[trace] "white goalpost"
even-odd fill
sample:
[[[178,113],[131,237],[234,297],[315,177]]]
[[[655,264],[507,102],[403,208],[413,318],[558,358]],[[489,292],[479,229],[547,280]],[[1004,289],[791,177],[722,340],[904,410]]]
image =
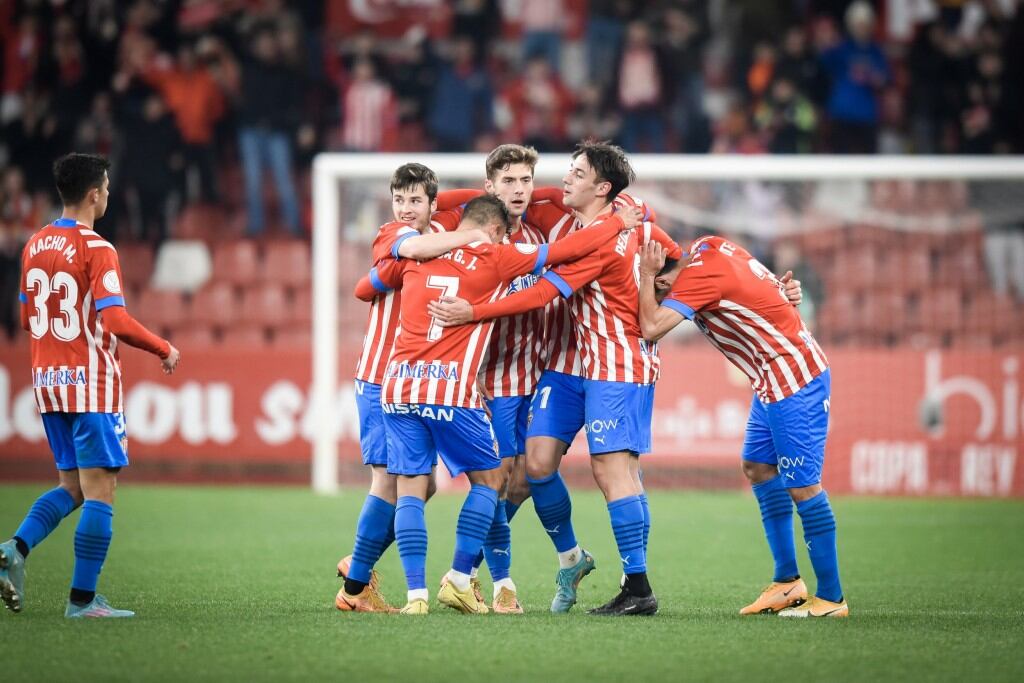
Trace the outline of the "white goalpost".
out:
[[[312,446],[312,486],[317,492],[332,493],[338,491],[339,375],[352,369],[339,367],[339,324],[363,328],[366,319],[339,320],[339,250],[347,221],[356,209],[346,203],[346,185],[362,186],[358,198],[364,215],[375,208],[381,223],[391,219],[386,213],[389,177],[398,166],[414,161],[425,164],[437,173],[443,187],[483,187],[484,154],[359,154],[327,153],[316,156],[312,177],[313,203],[312,384],[311,403],[314,439]],[[1024,221],[1024,157],[744,156],[639,155],[630,156],[639,181],[637,193],[663,215],[674,214],[678,222],[695,223],[698,217],[707,225],[708,210],[691,206],[672,189],[687,183],[742,183],[748,181],[808,182],[897,180],[1012,181],[1020,185],[1012,215]],[[569,163],[568,153],[543,154],[535,172],[538,184],[558,184]],[[648,193],[649,184],[663,184],[666,190]]]

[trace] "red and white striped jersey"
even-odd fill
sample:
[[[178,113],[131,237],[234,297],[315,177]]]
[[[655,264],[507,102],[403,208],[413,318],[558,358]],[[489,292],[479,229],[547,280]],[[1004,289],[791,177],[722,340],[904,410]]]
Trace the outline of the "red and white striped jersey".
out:
[[[124,306],[121,271],[115,247],[93,230],[70,219],[59,219],[33,235],[23,250],[20,298],[29,308],[31,366],[36,402],[40,412],[99,413],[123,413],[123,392],[117,337],[104,328],[101,311],[110,306]]]
[[[575,316],[570,309],[571,305],[569,300],[558,297],[545,306],[544,343],[545,369],[557,372],[583,377],[589,376],[584,368],[580,346],[577,342]],[[583,226],[574,213],[560,202],[560,191],[544,190],[536,191],[526,217],[545,234],[550,244],[571,234]],[[655,214],[642,200],[621,192],[614,201],[614,207],[636,206],[644,209],[646,213],[644,220],[654,222]],[[675,248],[677,257],[682,251],[672,243]]]
[[[399,328],[399,317],[401,302],[401,292],[396,290],[378,295],[371,301],[366,332],[363,339],[362,351],[357,362],[356,379],[365,382],[376,384],[382,384],[384,374]],[[372,245],[372,260],[375,265],[385,259],[397,258],[398,245],[405,239],[420,234],[416,229],[403,222],[391,222],[380,227]],[[429,226],[429,232],[441,232],[452,229],[457,225],[457,221],[450,227],[444,221],[432,220]]]
[[[656,343],[650,343],[642,338],[639,320],[639,246],[653,239],[668,249],[668,258],[679,259],[682,250],[664,231],[649,222],[644,222],[637,230],[621,233],[584,258],[557,267],[546,275],[569,301],[583,368],[582,376],[594,380],[648,384],[657,381],[660,374],[660,362]],[[585,230],[602,220],[603,215],[579,229]]]
[[[775,402],[795,393],[828,368],[828,362],[822,350],[805,326],[796,308],[787,299],[784,288],[775,275],[742,248],[720,237],[712,236],[695,241],[690,250],[691,262],[682,271],[662,304],[693,320],[714,346],[747,375],[757,396],[764,402]]]
[[[506,291],[509,282],[526,273],[540,274],[547,252],[534,245],[509,245],[477,242],[425,262],[399,261],[379,269],[380,283],[386,287],[402,289],[401,326],[382,384],[382,403],[418,403],[475,408],[483,407],[477,386],[477,378],[489,343],[492,321],[447,328],[440,326],[428,313],[428,302],[446,296],[463,298],[474,305],[494,301]]]
[[[518,315],[500,318],[494,321],[491,338],[481,371],[481,380],[494,397],[528,396],[532,393],[543,369],[544,334],[546,317],[544,309],[536,309]],[[540,230],[523,221],[519,230],[506,239],[506,243],[539,245],[545,243],[545,236]],[[534,285],[539,277],[535,274],[530,273],[514,278],[506,290],[506,295]]]

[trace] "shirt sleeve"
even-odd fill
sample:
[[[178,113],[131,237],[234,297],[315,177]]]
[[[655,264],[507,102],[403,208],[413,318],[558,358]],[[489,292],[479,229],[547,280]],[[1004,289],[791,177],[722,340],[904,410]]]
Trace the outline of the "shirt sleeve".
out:
[[[454,209],[461,208],[471,200],[484,194],[483,190],[473,189],[456,189],[438,192],[436,199],[438,212],[445,212]]]
[[[404,260],[385,259],[384,261],[380,262],[370,271],[369,278],[371,285],[380,293],[384,293],[398,289],[401,289],[404,275],[407,269],[412,262]]]
[[[682,270],[662,304],[691,320],[698,311],[718,303],[722,298],[723,276],[720,270],[709,259],[714,257],[696,258]]]
[[[374,264],[388,257],[398,259],[398,249],[402,242],[421,233],[405,223],[393,222],[381,227],[372,245],[372,257]]]
[[[539,245],[518,243],[516,244],[502,244],[494,245],[493,252],[496,270],[503,281],[509,281],[516,277],[530,273],[539,276],[546,262],[549,245],[545,244]]]
[[[651,225],[650,232],[650,239],[658,242],[661,246],[667,250],[666,257],[673,260],[677,261],[681,259],[683,255],[682,247],[677,243],[662,229],[656,225]]]
[[[641,199],[624,192],[618,195],[614,201],[616,208],[636,206],[644,211],[641,221],[655,223],[657,220],[657,215],[653,208]]]
[[[112,306],[126,306],[122,286],[122,277],[116,250],[112,245],[104,240],[95,240],[103,243],[90,246],[86,270],[95,307],[98,312]]]
[[[604,258],[603,249],[599,249],[579,259],[559,266],[547,272],[542,279],[546,279],[556,286],[563,297],[568,298],[577,290],[598,278],[603,269]]]

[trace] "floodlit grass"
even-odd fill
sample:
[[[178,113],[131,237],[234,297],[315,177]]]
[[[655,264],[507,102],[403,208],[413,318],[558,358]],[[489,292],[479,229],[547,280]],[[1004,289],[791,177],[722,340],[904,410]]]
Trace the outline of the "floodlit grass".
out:
[[[115,536],[99,588],[115,606],[137,610],[135,620],[68,622],[62,617],[73,561],[74,514],[29,557],[26,607],[21,614],[0,613],[1,678],[9,680],[401,680],[405,681],[606,680],[1024,680],[1024,502],[835,498],[843,583],[852,609],[850,620],[787,621],[772,617],[738,617],[736,611],[770,579],[771,562],[751,495],[653,491],[650,577],[662,610],[653,618],[595,618],[584,613],[616,593],[620,570],[603,500],[594,491],[575,495],[574,521],[581,541],[596,557],[598,568],[581,586],[581,603],[568,616],[548,614],[557,564],[551,546],[528,502],[513,523],[513,572],[527,615],[466,617],[433,603],[427,618],[339,613],[333,608],[336,560],[350,551],[363,491],[349,490],[336,499],[288,488],[181,488],[128,485],[120,489],[114,522]],[[450,562],[461,495],[440,495],[428,505],[430,592]],[[10,535],[43,486],[0,486],[0,534]],[[396,605],[404,604],[404,580],[395,547],[380,562],[384,593]],[[810,564],[801,551],[801,567],[813,591]]]

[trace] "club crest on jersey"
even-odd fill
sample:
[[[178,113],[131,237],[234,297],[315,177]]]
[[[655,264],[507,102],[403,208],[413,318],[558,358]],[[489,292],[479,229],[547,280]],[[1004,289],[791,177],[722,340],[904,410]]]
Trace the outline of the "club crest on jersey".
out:
[[[459,381],[458,363],[426,363],[421,361],[411,364],[407,362],[391,362],[385,377],[393,379],[436,379],[446,381]]]
[[[87,385],[85,368],[82,365],[75,368],[63,369],[55,369],[33,368],[33,388],[39,388],[65,386]]]
[[[538,245],[525,243],[515,243],[514,246],[516,250],[525,255],[536,254],[539,248]]]
[[[102,280],[104,287],[112,294],[121,294],[121,288],[118,276],[116,271],[112,269],[108,271],[103,275]]]

